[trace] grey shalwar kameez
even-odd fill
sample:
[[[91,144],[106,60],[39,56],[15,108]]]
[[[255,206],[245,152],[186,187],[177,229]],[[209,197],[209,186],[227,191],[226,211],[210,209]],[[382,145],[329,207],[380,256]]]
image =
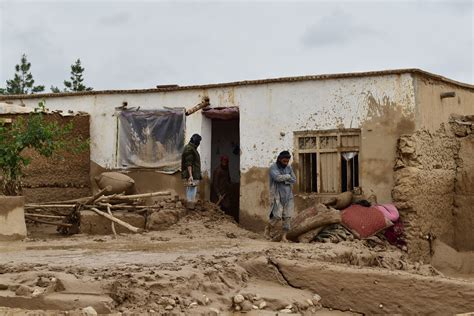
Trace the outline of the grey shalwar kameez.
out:
[[[288,232],[290,228],[290,221],[294,211],[294,202],[292,188],[293,185],[296,181],[296,177],[291,167],[288,165],[284,167],[276,163],[271,165],[269,173],[270,187],[270,203],[271,207],[269,216],[270,218],[270,225],[274,225],[278,221],[283,219],[283,229]]]

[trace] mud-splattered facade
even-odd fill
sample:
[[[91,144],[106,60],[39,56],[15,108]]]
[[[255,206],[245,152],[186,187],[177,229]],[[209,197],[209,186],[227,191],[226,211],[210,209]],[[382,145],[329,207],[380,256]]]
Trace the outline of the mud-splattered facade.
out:
[[[69,94],[50,94],[20,97],[4,97],[0,98],[15,103],[33,106],[41,99],[45,99],[49,109],[83,111],[90,114],[91,156],[91,179],[103,170],[117,169],[117,109],[126,102],[129,107],[138,107],[142,110],[172,108],[189,108],[199,103],[203,97],[209,97],[211,107],[239,107],[239,116],[240,221],[243,226],[257,230],[262,229],[268,210],[268,167],[275,159],[279,151],[286,149],[298,154],[298,141],[295,137],[295,132],[354,131],[359,132],[357,148],[358,152],[357,185],[367,194],[375,194],[379,202],[391,202],[397,142],[401,135],[411,134],[420,129],[437,130],[442,122],[447,122],[451,113],[462,114],[473,114],[474,87],[415,69],[400,70],[361,73],[283,78],[198,86],[170,87],[143,90],[103,91]],[[201,186],[201,193],[208,197],[210,193],[211,158],[214,154],[212,146],[212,121],[198,112],[186,117],[186,140],[192,133],[200,133],[203,137],[200,149],[204,179]],[[180,174],[168,175],[148,169],[126,170],[136,181],[139,192],[172,188],[179,193],[183,192]],[[303,208],[309,201],[332,194],[318,192],[310,194],[310,199],[298,186],[294,189],[298,194],[297,207]],[[454,91],[455,97],[441,99],[440,94]],[[297,154],[294,166],[297,171],[302,167]],[[338,172],[343,167],[335,166]]]

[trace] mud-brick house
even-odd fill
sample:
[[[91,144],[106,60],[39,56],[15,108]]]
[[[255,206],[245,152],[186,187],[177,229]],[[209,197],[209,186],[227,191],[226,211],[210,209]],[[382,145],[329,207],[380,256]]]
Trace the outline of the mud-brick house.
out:
[[[200,147],[204,177],[201,187],[201,195],[209,197],[211,172],[218,164],[220,155],[225,154],[230,157],[231,176],[236,185],[236,197],[234,203],[240,223],[246,228],[261,229],[268,211],[268,168],[281,150],[290,150],[294,157],[293,164],[299,178],[295,190],[298,194],[297,207],[302,208],[309,199],[330,196],[349,189],[359,188],[367,194],[375,194],[379,202],[391,202],[398,140],[400,136],[422,130],[434,132],[447,123],[451,114],[474,114],[474,86],[416,69],[403,69],[383,71],[292,77],[190,86],[158,86],[152,89],[91,91],[74,93],[57,93],[0,97],[0,101],[32,108],[43,98],[51,111],[81,111],[90,114],[90,179],[104,170],[123,170],[136,180],[138,190],[143,192],[171,188],[182,195],[183,189],[178,169],[179,152],[194,132],[204,137]],[[185,116],[185,111],[200,103],[205,96],[209,98],[210,107]]]

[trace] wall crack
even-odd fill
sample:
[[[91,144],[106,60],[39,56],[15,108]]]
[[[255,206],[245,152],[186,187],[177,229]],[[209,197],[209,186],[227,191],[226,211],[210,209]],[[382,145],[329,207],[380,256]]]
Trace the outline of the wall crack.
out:
[[[267,260],[268,264],[269,264],[275,268],[279,275],[280,276],[279,281],[283,281],[281,280],[282,278],[284,282],[281,282],[293,288],[297,289],[301,289],[303,288],[293,285],[288,279],[280,268],[279,264],[272,258],[268,257]]]

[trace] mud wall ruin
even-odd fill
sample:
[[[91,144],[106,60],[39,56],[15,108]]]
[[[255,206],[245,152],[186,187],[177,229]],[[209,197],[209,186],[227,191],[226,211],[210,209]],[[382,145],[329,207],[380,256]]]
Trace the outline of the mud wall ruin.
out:
[[[24,154],[31,159],[31,163],[23,170],[24,174],[22,179],[23,193],[27,202],[35,202],[64,200],[77,198],[90,195],[91,189],[89,178],[90,168],[90,151],[87,145],[86,149],[78,153],[70,151],[64,151],[58,152],[50,158],[46,158],[35,151],[30,149],[25,149]],[[86,141],[89,137],[89,115],[67,116],[62,116],[58,114],[51,114],[44,117],[48,121],[54,121],[62,125],[72,123],[73,127],[70,137],[80,136]],[[19,115],[1,115],[5,118],[17,119],[21,116],[25,118],[27,114]]]
[[[460,251],[474,250],[474,234],[472,229],[474,222],[474,139],[472,126],[470,121],[462,122],[460,117],[453,117],[448,126],[443,124],[439,130],[435,132],[420,130],[410,135],[403,135],[398,142],[397,161],[395,167],[395,185],[392,193],[394,202],[399,209],[406,228],[409,255],[414,259],[427,262],[431,260],[433,239],[438,239],[451,247]],[[466,121],[466,116],[461,119]]]

